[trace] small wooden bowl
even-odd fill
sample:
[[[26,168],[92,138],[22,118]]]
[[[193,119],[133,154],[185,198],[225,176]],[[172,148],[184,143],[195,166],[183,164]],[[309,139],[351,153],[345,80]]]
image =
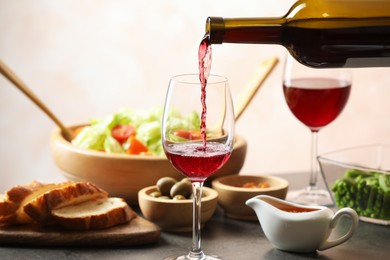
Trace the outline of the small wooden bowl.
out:
[[[155,223],[164,231],[177,232],[188,232],[192,230],[192,205],[193,203],[191,199],[181,200],[160,199],[150,196],[149,194],[157,190],[157,186],[151,186],[140,190],[138,194],[139,206],[144,217],[148,220]],[[201,228],[211,218],[215,211],[218,201],[218,193],[214,190],[207,187],[203,187],[203,193],[205,194],[201,201]]]
[[[76,147],[66,140],[62,135],[60,129],[56,128],[51,135],[51,149],[54,160],[57,166],[62,170],[61,173],[68,179],[74,181],[90,181],[110,193],[110,196],[123,197],[129,204],[138,205],[138,192],[143,188],[150,186],[155,185],[158,179],[169,176],[179,180],[184,177],[181,173],[174,169],[166,157],[159,156],[141,155],[115,154],[83,149]],[[226,165],[213,175],[208,178],[209,187],[214,178],[238,173],[241,169],[244,163],[246,155],[247,145],[246,140],[239,136],[236,136],[234,149],[230,158]],[[83,125],[76,125],[68,128],[74,129]]]
[[[285,199],[288,189],[288,182],[282,178],[271,176],[238,175],[232,175],[230,176],[221,177],[212,181],[212,188],[216,190],[219,194],[218,204],[224,209],[225,216],[232,218],[243,220],[258,221],[255,212],[244,203],[249,199],[258,195],[270,195],[281,199]],[[260,183],[267,183],[271,186],[267,188],[242,188],[244,184],[249,182]]]

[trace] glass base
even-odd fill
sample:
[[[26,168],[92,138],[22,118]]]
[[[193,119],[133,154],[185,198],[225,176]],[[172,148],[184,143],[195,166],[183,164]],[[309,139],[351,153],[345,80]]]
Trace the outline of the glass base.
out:
[[[163,258],[163,260],[220,260],[222,259],[216,256],[204,255],[203,255],[199,257],[192,257],[189,255],[184,255],[180,256],[171,256]]]
[[[333,201],[328,191],[326,190],[321,189],[317,189],[307,188],[309,189],[305,189],[293,191],[288,192],[286,200],[289,201],[300,204],[305,205],[326,206],[333,206]]]

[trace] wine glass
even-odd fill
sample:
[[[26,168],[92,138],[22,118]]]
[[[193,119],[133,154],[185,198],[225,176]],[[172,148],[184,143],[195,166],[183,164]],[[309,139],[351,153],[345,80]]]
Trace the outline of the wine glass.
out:
[[[205,90],[201,92],[201,85],[198,74],[186,74],[172,77],[170,81],[165,102],[162,125],[162,136],[163,148],[168,159],[175,168],[191,180],[193,189],[193,230],[191,250],[188,254],[177,257],[168,257],[164,259],[220,259],[215,256],[206,256],[203,252],[201,246],[201,197],[204,180],[223,166],[229,158],[234,145],[234,111],[228,81],[225,77],[214,75],[209,76]]]
[[[332,200],[328,191],[318,187],[317,183],[317,178],[319,170],[317,158],[317,150],[318,134],[319,130],[330,123],[337,118],[345,106],[349,97],[352,81],[352,76],[350,71],[345,69],[320,69],[307,67],[301,64],[288,54],[287,56],[284,69],[283,90],[285,99],[289,108],[296,118],[308,127],[312,134],[311,161],[311,170],[309,186],[305,189],[289,192],[289,200],[299,203],[309,205],[332,205]]]

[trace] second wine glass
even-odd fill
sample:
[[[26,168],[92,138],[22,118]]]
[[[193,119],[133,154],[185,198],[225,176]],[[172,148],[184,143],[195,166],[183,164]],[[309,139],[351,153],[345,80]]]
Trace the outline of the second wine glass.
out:
[[[296,118],[304,124],[310,129],[312,136],[311,159],[311,172],[309,184],[307,188],[301,190],[289,192],[289,200],[302,204],[313,205],[332,205],[332,200],[328,191],[318,187],[318,177],[319,169],[317,159],[317,140],[319,130],[336,119],[345,106],[349,97],[352,81],[351,71],[344,69],[315,69],[307,67],[301,64],[289,55],[287,55],[284,71],[283,88],[284,96],[289,108]]]
[[[201,91],[201,85],[198,74],[189,74],[172,77],[170,81],[165,102],[162,125],[162,137],[163,147],[169,161],[180,172],[191,180],[193,188],[193,231],[191,251],[187,254],[177,257],[169,257],[165,259],[188,259],[195,260],[200,259],[205,260],[220,259],[214,256],[205,255],[201,247],[201,201],[202,187],[205,180],[223,166],[229,158],[234,145],[234,110],[227,79],[221,76],[210,75],[207,82],[206,91]]]

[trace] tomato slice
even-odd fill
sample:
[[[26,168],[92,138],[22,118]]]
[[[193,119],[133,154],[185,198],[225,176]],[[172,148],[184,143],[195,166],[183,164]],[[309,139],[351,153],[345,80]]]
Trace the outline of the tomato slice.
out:
[[[196,140],[201,139],[201,134],[199,130],[176,130],[173,134],[179,137],[180,137],[191,140]]]
[[[113,137],[121,144],[125,142],[130,136],[135,135],[135,131],[136,132],[134,127],[130,125],[120,125],[120,124],[113,127],[111,132]]]
[[[148,150],[148,148],[140,141],[134,136],[131,136],[129,139],[129,145],[130,143],[128,150],[127,149],[127,154],[129,154],[138,155],[142,153],[146,153]]]

